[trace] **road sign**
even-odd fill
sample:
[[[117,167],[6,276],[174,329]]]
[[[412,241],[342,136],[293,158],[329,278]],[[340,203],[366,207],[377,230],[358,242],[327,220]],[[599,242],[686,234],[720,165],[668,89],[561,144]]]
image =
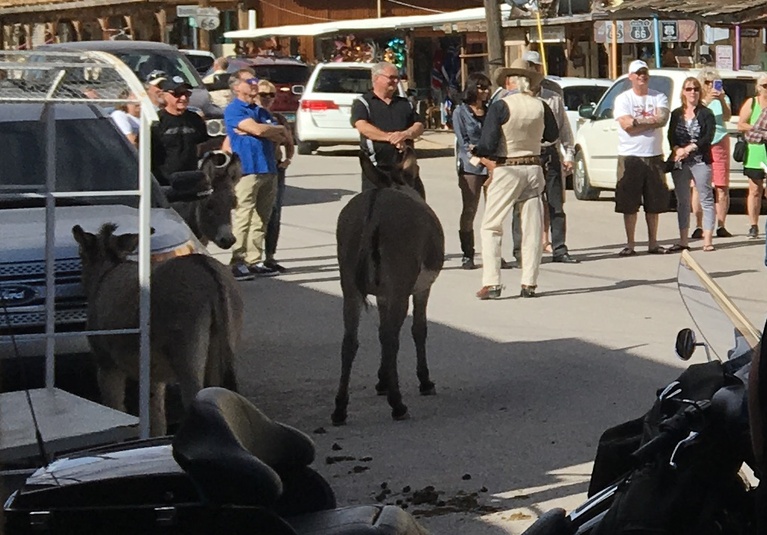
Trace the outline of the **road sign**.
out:
[[[197,13],[199,6],[195,5],[177,5],[176,8],[177,17],[194,17]]]
[[[219,17],[203,16],[198,16],[194,18],[194,19],[198,27],[203,30],[214,30],[219,27],[220,23]]]
[[[220,13],[219,9],[215,7],[198,7],[196,11],[196,15],[198,18],[203,17],[218,17]]]

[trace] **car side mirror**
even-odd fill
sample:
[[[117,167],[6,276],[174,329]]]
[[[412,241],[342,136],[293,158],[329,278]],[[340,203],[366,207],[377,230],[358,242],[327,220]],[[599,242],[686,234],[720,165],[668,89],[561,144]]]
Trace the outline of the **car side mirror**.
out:
[[[301,85],[292,85],[291,90],[292,94],[297,95],[301,95],[303,94],[305,90],[305,86]]]
[[[684,328],[679,331],[676,338],[675,351],[679,358],[684,361],[688,361],[692,356],[695,350],[696,345],[697,345],[695,333],[689,328]]]
[[[192,202],[209,196],[212,192],[210,185],[206,176],[202,171],[185,171],[181,172],[172,173],[170,177],[170,185],[163,188],[169,202]]]
[[[594,118],[594,109],[595,109],[593,105],[581,105],[578,109],[578,113],[580,117],[590,120]]]

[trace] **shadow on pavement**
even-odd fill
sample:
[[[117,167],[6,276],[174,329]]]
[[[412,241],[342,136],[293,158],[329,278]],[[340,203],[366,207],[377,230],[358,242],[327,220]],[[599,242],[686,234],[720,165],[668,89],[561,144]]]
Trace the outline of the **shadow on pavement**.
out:
[[[656,390],[679,376],[677,367],[637,358],[623,349],[613,349],[578,339],[557,339],[553,328],[551,340],[501,342],[438,323],[429,323],[428,355],[432,378],[437,384],[437,397],[418,396],[414,349],[410,335],[410,318],[402,328],[399,364],[400,386],[413,418],[404,422],[392,422],[386,398],[377,396],[374,387],[378,367],[377,312],[373,306],[362,317],[359,351],[352,374],[348,426],[332,427],[329,420],[340,370],[342,299],[283,280],[273,279],[244,288],[246,317],[257,318],[247,329],[239,362],[241,389],[269,416],[310,433],[317,445],[316,468],[330,480],[341,505],[380,501],[408,504],[414,490],[433,486],[441,506],[430,503],[414,506],[422,523],[436,533],[505,534],[518,531],[515,519],[531,521],[532,516],[495,515],[504,527],[490,526],[484,516],[492,511],[523,510],[541,513],[536,504],[586,491],[587,479],[562,484],[563,475],[550,473],[593,461],[599,436],[608,427],[642,414],[651,406]],[[515,315],[525,305],[507,302],[494,304],[500,317],[508,317],[508,329],[513,332]],[[448,506],[457,499],[465,505],[464,509]]]
[[[336,202],[343,197],[357,194],[360,192],[343,189],[334,189],[304,188],[288,185],[287,184],[286,188],[283,206],[292,206],[305,205]]]

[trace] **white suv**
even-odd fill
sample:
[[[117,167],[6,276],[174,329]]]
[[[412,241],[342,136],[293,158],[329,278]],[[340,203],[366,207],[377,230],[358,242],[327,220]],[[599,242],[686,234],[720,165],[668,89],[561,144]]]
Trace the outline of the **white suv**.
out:
[[[613,115],[613,104],[616,96],[631,87],[628,78],[625,74],[613,83],[596,106],[582,106],[578,112],[585,121],[580,126],[576,135],[576,148],[573,187],[577,199],[584,200],[594,200],[598,198],[601,190],[614,190],[617,179],[618,124]],[[737,135],[737,123],[740,106],[750,96],[755,95],[755,86],[759,73],[748,71],[727,71],[721,70],[720,74],[722,78],[725,92],[731,100],[733,116],[726,126],[732,137]],[[684,79],[690,76],[697,76],[699,70],[677,69],[650,70],[650,88],[663,92],[668,97],[670,110],[681,106],[680,93]],[[742,173],[742,165],[731,159],[730,188],[736,190],[747,190],[747,180]],[[663,127],[664,155],[668,155],[667,127]],[[674,187],[669,175],[667,181],[670,187]],[[731,138],[731,148],[734,148],[735,140]]]
[[[326,63],[315,66],[305,88],[296,85],[294,91],[303,92],[296,115],[296,135],[298,139],[297,150],[299,154],[309,154],[321,145],[354,144],[359,143],[359,133],[351,124],[351,107],[356,97],[372,89],[371,73],[374,63]],[[404,98],[405,92],[400,82],[399,93]]]

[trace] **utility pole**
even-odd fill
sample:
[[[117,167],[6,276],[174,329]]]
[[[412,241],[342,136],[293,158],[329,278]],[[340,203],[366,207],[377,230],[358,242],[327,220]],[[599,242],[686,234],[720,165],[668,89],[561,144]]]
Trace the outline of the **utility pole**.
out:
[[[382,0],[377,0],[377,17],[380,18],[382,17]]]
[[[496,68],[505,66],[504,49],[502,35],[502,25],[499,0],[484,0],[484,4],[486,12],[487,34],[488,58],[488,64],[489,74],[491,77]]]

